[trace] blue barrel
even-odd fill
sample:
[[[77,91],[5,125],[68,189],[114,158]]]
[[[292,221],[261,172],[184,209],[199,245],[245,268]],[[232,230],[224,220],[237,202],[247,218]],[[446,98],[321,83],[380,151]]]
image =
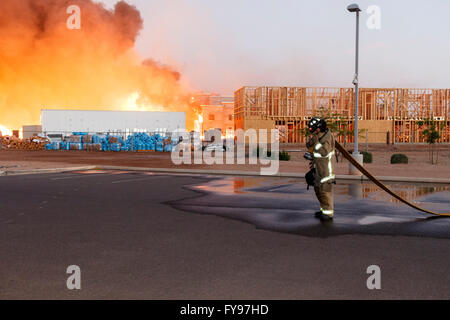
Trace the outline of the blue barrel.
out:
[[[51,143],[52,147],[52,150],[59,150],[60,148],[60,142],[53,142]]]
[[[118,143],[112,143],[110,146],[111,151],[118,152],[120,151],[120,144]]]
[[[164,150],[163,142],[162,141],[158,141],[156,144],[156,151],[161,152],[165,151]]]

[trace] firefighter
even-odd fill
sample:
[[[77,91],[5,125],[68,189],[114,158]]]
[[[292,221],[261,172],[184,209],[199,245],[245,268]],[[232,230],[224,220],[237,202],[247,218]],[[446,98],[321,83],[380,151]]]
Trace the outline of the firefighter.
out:
[[[320,211],[315,213],[315,217],[323,221],[328,221],[333,219],[334,213],[334,205],[333,186],[335,177],[334,170],[335,141],[332,133],[327,127],[325,120],[318,118],[312,118],[308,125],[309,130],[312,134],[311,138],[307,141],[306,145],[308,149],[313,156],[312,163],[315,169],[314,186],[315,193],[320,203]]]

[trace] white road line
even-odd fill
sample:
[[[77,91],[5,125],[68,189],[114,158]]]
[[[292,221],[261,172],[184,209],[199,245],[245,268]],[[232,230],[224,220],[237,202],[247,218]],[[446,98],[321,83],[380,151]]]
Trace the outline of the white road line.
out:
[[[106,176],[106,175],[102,173],[103,174],[98,173],[100,174],[82,174],[74,176],[61,177],[55,178],[50,179],[53,180],[60,180],[69,179],[80,178],[96,176],[97,177],[102,176]]]
[[[150,179],[154,177],[146,177],[146,178],[130,179],[117,180],[112,182],[112,184],[122,183],[123,182],[130,182],[139,181],[152,180]]]
[[[23,180],[27,180],[38,179],[50,178],[52,176],[58,175],[58,173],[44,173],[41,175],[42,174],[30,175],[32,176],[26,175],[19,175],[16,177],[22,177]]]

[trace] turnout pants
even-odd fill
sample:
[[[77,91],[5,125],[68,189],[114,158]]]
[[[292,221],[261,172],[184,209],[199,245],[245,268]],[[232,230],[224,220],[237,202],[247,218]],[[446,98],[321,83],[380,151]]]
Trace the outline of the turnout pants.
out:
[[[331,216],[333,216],[334,212],[334,203],[333,182],[326,182],[314,187],[315,193],[320,203],[320,211],[324,214]]]

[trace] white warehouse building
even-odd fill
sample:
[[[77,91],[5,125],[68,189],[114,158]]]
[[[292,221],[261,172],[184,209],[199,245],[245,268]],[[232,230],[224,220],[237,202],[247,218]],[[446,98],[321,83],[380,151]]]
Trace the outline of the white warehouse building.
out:
[[[172,132],[179,130],[184,130],[186,127],[186,116],[185,112],[165,112],[143,111],[108,111],[86,110],[70,110],[42,109],[41,115],[42,132],[46,134],[61,134],[66,135],[75,132],[101,133],[114,132],[134,132],[138,131],[153,132],[159,132],[163,131]]]

